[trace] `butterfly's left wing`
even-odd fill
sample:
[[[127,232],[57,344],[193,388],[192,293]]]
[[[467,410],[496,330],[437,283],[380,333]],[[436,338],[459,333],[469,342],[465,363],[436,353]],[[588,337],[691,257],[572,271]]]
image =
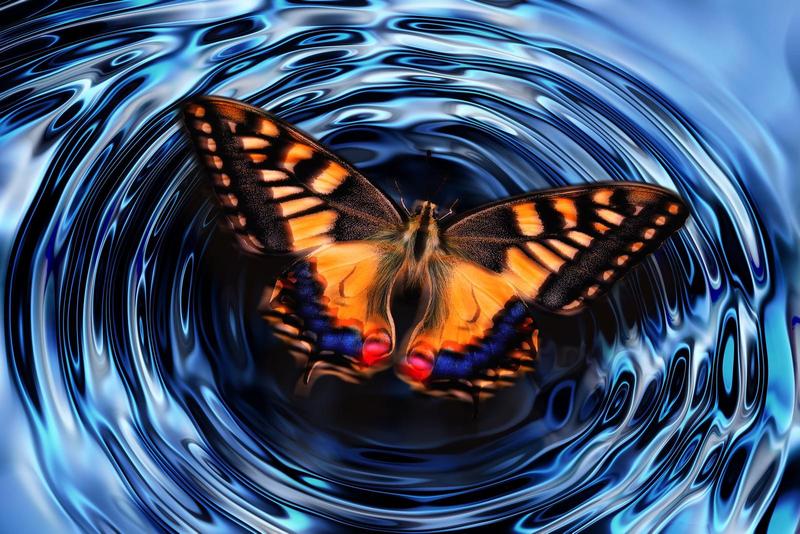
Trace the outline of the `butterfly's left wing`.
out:
[[[400,366],[401,374],[428,391],[442,388],[452,395],[455,383],[463,383],[471,389],[476,383],[487,387],[528,362],[535,354],[535,332],[525,306],[530,303],[558,313],[573,313],[602,294],[617,280],[662,244],[664,240],[682,225],[688,214],[686,206],[674,193],[660,187],[631,183],[604,183],[592,185],[547,190],[508,199],[462,215],[443,230],[442,238],[445,254],[431,282],[432,291],[428,308],[410,343],[407,356]]]
[[[347,162],[303,132],[275,116],[239,101],[213,96],[198,96],[184,106],[184,121],[193,141],[201,163],[212,180],[215,192],[240,243],[246,250],[264,254],[301,253],[329,243],[369,239],[381,231],[401,225],[402,218],[390,199]]]
[[[263,311],[278,336],[289,343],[293,353],[324,370],[351,380],[364,376],[385,365],[394,343],[394,329],[388,307],[395,269],[389,260],[391,239],[378,239],[378,235],[391,235],[403,222],[392,202],[352,166],[306,134],[277,117],[243,102],[212,96],[202,96],[191,99],[184,108],[184,120],[200,159],[214,186],[214,190],[241,245],[248,251],[266,254],[295,253],[300,257],[279,280]]]

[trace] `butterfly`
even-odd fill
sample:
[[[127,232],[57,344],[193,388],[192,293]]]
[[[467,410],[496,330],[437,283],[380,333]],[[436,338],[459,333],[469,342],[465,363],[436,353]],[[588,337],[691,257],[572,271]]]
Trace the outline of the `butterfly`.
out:
[[[393,365],[399,377],[421,392],[473,401],[513,382],[518,375],[532,369],[537,354],[538,332],[530,313],[531,305],[560,314],[575,313],[605,293],[611,285],[661,245],[688,217],[687,207],[677,195],[662,187],[626,182],[612,182],[537,191],[508,198],[453,216],[439,217],[437,207],[429,201],[418,202],[414,212],[406,212],[351,165],[300,130],[277,117],[239,101],[213,96],[193,97],[183,108],[183,119],[229,224],[242,247],[255,254],[290,254],[296,258],[276,282],[264,305],[263,314],[275,332],[306,365],[306,380],[314,370],[357,382]],[[422,297],[416,324],[400,343],[390,309],[393,294],[402,288],[415,288]]]

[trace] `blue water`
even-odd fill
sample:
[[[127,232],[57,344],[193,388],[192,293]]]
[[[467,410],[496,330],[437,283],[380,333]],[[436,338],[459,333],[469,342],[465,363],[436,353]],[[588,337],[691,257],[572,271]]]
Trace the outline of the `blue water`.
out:
[[[776,533],[795,531],[800,507],[800,434],[795,327],[800,321],[798,234],[800,230],[800,11],[793,2],[696,2],[342,1],[284,2],[142,2],[6,4],[0,36],[0,234],[3,363],[0,372],[0,522],[5,530],[49,531],[162,529],[216,531],[424,531],[495,524],[498,531],[750,531],[761,525]],[[419,397],[388,372],[361,386],[321,378],[311,391],[295,391],[300,372],[256,312],[262,289],[281,266],[240,253],[223,227],[177,119],[177,106],[186,96],[203,92],[244,99],[294,122],[353,161],[396,199],[422,197],[448,176],[433,201],[463,209],[530,189],[611,179],[655,183],[678,191],[693,210],[686,227],[591,310],[574,318],[540,317],[541,355],[537,371],[483,404],[476,422],[466,404]]]

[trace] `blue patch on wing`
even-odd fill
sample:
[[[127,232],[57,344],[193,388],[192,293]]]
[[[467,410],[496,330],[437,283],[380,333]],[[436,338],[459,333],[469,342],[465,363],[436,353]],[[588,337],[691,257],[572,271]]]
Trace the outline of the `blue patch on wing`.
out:
[[[471,379],[477,377],[485,370],[499,367],[507,359],[508,353],[516,349],[523,338],[530,335],[530,329],[523,329],[519,326],[527,317],[527,309],[524,303],[520,301],[512,301],[493,318],[494,325],[480,345],[470,345],[464,354],[444,349],[440,350],[435,359],[434,367],[430,376],[430,380],[445,379]]]
[[[321,302],[323,289],[317,280],[311,264],[305,261],[296,263],[288,274],[295,279],[293,284],[294,312],[302,321],[303,330],[313,333],[316,338],[316,346],[319,351],[329,351],[344,355],[355,356],[361,354],[363,341],[361,333],[351,328],[333,326],[330,319],[325,313],[325,309]]]
[[[337,328],[330,331],[322,333],[318,339],[317,343],[319,350],[326,350],[342,354],[353,355],[361,354],[362,346],[362,342],[361,335],[353,329],[345,328]]]

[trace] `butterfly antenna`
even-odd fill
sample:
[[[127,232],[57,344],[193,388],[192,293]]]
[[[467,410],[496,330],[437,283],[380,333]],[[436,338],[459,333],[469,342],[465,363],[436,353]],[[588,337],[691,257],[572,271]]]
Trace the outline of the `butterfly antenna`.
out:
[[[399,185],[399,183],[396,177],[394,179],[395,189],[396,187],[397,191],[400,199],[400,203],[406,215],[410,215],[410,213],[406,205],[405,204],[403,195]]]
[[[440,217],[436,220],[441,220],[452,215],[454,213],[453,209],[459,200],[457,197],[454,202],[448,207],[447,212],[446,212]]]

